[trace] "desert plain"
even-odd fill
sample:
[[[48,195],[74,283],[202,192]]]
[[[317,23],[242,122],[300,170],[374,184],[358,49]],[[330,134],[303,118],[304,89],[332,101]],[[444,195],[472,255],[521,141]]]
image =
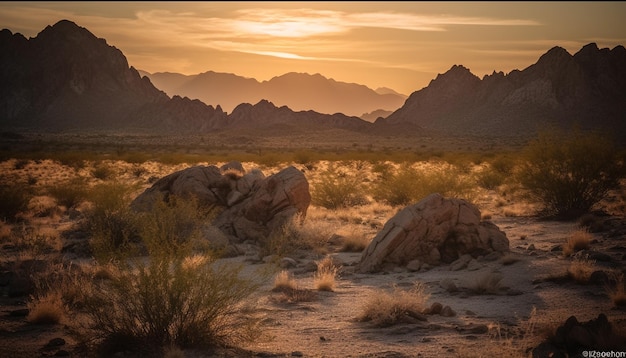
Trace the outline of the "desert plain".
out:
[[[28,203],[13,219],[4,218],[0,227],[0,357],[64,356],[269,357],[451,357],[533,356],[533,349],[555,337],[558,328],[572,315],[580,322],[589,322],[604,314],[612,326],[612,334],[623,337],[626,332],[626,313],[623,275],[626,264],[626,184],[624,180],[587,214],[571,220],[558,220],[537,214],[542,206],[507,176],[489,181],[484,174],[498,159],[515,157],[521,147],[505,150],[493,145],[433,142],[369,146],[367,140],[338,147],[330,141],[325,151],[286,149],[286,142],[260,148],[259,143],[246,143],[235,149],[220,144],[200,151],[198,146],[179,146],[150,143],[138,146],[137,139],[115,138],[115,142],[94,142],[93,138],[77,137],[72,140],[13,139],[7,142],[0,166],[3,186],[29,189]],[[292,165],[305,175],[313,197],[304,221],[281,237],[289,247],[272,254],[249,242],[239,243],[237,253],[216,258],[216,262],[240,266],[240,275],[254,281],[257,286],[245,302],[250,305],[243,312],[257,321],[260,335],[235,345],[205,348],[169,346],[136,351],[131,348],[101,350],[99,336],[86,332],[84,306],[62,296],[69,291],[61,277],[73,267],[89,273],[106,264],[94,258],[90,234],[81,225],[94,207],[88,192],[100,185],[115,184],[130,187],[129,201],[167,175],[193,166],[221,165],[238,159],[247,172],[256,168],[268,176]],[[413,269],[398,267],[375,273],[361,273],[357,268],[364,249],[390,219],[407,204],[391,204],[376,196],[373,187],[381,181],[382,171],[396,171],[408,165],[422,173],[453,167],[457,183],[465,183],[461,192],[480,211],[482,219],[491,222],[507,235],[510,251],[504,254],[473,257],[438,266]],[[323,200],[322,183],[332,171],[336,179],[351,178],[364,185],[349,204],[331,207]],[[381,323],[365,317],[366,309],[395,298],[405,298],[421,308]],[[52,305],[56,320],[38,322],[34,312],[44,298],[55,292],[61,295]],[[54,188],[70,183],[84,186],[87,194],[72,200]],[[321,289],[316,274],[324,261],[331,267],[329,285]],[[281,274],[290,289],[278,289]]]

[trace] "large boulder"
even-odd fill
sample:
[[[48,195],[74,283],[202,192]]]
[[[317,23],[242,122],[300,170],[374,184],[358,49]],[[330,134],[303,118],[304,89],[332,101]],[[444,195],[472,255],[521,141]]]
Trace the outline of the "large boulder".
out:
[[[432,194],[419,202],[402,210],[388,221],[365,250],[362,255],[358,268],[359,272],[377,272],[389,267],[405,266],[410,262],[421,262],[432,266],[452,262],[466,254],[476,257],[494,252],[505,252],[509,250],[509,242],[504,232],[500,231],[497,226],[489,222],[481,221],[480,211],[473,205],[464,200],[452,198],[445,198],[439,194]]]
[[[292,166],[288,167],[273,175],[267,177],[258,169],[246,173],[241,164],[231,162],[219,168],[215,166],[196,166],[176,172],[162,178],[141,194],[130,204],[133,209],[139,211],[150,210],[157,200],[168,200],[170,196],[185,198],[196,197],[199,205],[219,208],[219,213],[212,223],[237,241],[244,241],[249,239],[258,240],[266,237],[274,230],[280,227],[295,216],[304,218],[311,200],[308,181],[302,172]]]

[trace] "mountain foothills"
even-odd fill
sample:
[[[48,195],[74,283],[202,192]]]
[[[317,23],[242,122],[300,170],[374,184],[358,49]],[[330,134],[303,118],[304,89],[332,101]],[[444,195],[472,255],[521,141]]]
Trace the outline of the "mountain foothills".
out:
[[[367,112],[396,110],[402,106],[407,97],[398,93],[383,89],[373,90],[363,85],[341,82],[326,78],[319,74],[289,73],[260,82],[255,79],[247,78],[227,73],[218,73],[211,71],[195,75],[186,75],[175,73],[150,73],[139,71],[141,75],[147,76],[155,86],[168,94],[198,99],[207,104],[220,105],[225,111],[230,112],[238,105],[242,103],[256,103],[264,99],[269,101],[279,106],[287,106],[295,111],[310,110],[327,114],[341,113],[352,116],[363,116]]]
[[[6,29],[0,31],[0,124],[2,131],[61,132],[147,133],[156,134],[215,133],[226,130],[251,130],[257,135],[288,135],[315,130],[333,129],[377,135],[407,134],[472,135],[488,137],[527,137],[549,124],[588,129],[602,129],[626,137],[626,49],[622,46],[600,49],[594,44],[587,45],[574,55],[559,47],[552,48],[534,64],[523,70],[515,70],[508,74],[497,72],[480,79],[463,66],[454,65],[448,72],[439,75],[426,87],[411,94],[401,107],[387,117],[382,117],[402,104],[402,96],[384,87],[375,91],[364,86],[339,82],[316,75],[291,73],[262,82],[233,75],[208,72],[193,76],[163,73],[143,75],[129,64],[122,52],[71,21],[62,20],[30,39]],[[374,123],[334,111],[343,105],[348,114],[371,112],[367,118],[373,120],[376,113],[383,114]],[[287,106],[276,107],[273,103],[288,103],[296,109],[316,108],[319,112],[308,110],[295,111]],[[238,91],[240,98],[250,98],[249,103],[236,104],[231,100]],[[227,114],[220,105],[234,109]]]

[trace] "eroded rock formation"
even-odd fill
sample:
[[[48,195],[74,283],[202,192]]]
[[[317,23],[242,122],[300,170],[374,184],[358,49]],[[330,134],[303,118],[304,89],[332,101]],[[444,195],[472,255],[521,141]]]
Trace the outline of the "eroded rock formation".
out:
[[[239,162],[231,162],[219,168],[215,166],[197,166],[173,173],[159,180],[133,201],[130,206],[137,211],[149,210],[157,200],[168,200],[169,196],[183,197],[195,197],[200,205],[220,207],[220,212],[213,222],[221,231],[238,241],[253,240],[260,240],[295,216],[305,216],[311,200],[308,181],[302,172],[292,166],[288,167],[273,175],[267,177],[259,170],[245,171]]]
[[[479,210],[473,205],[464,200],[452,198],[445,198],[439,194],[432,194],[419,202],[402,210],[387,222],[363,253],[358,268],[359,272],[375,272],[383,270],[388,267],[405,266],[410,263],[415,266],[417,260],[432,266],[452,262],[466,253],[475,257],[495,252],[505,252],[509,250],[509,242],[504,232],[500,231],[498,227],[490,222],[482,221]]]

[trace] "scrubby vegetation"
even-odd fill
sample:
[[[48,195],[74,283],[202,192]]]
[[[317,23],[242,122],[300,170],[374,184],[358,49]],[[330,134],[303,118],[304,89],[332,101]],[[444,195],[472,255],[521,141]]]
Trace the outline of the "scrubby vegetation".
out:
[[[544,206],[544,214],[564,218],[576,218],[588,212],[613,189],[617,188],[624,174],[624,164],[620,159],[618,150],[608,136],[592,133],[584,133],[580,131],[569,133],[554,131],[549,131],[543,133],[525,148],[518,174],[519,180]]]
[[[361,321],[368,322],[375,326],[384,327],[409,320],[420,319],[429,296],[425,291],[424,285],[420,283],[416,283],[410,290],[404,290],[398,287],[393,287],[392,291],[388,291],[380,290],[373,293],[362,308],[362,312],[359,318]]]

